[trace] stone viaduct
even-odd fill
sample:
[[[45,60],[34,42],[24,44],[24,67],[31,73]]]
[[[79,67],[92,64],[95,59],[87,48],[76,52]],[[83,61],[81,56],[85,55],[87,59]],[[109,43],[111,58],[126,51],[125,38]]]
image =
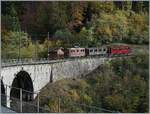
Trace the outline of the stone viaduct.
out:
[[[50,82],[54,82],[61,79],[66,78],[76,78],[87,74],[99,66],[99,65],[104,63],[105,62],[105,58],[100,58],[96,57],[98,58],[78,58],[69,60],[65,60],[58,62],[49,62],[43,63],[29,64],[11,65],[6,66],[2,66],[1,75],[1,82],[5,85],[12,86],[17,88],[21,88],[32,92],[36,92],[38,93],[46,84]],[[17,95],[17,92],[15,92],[15,89],[6,87],[4,86],[3,93],[4,93],[8,96],[14,96]],[[10,101],[9,97],[7,97],[7,106],[10,107]],[[35,95],[32,95],[33,99],[36,97],[36,93]]]

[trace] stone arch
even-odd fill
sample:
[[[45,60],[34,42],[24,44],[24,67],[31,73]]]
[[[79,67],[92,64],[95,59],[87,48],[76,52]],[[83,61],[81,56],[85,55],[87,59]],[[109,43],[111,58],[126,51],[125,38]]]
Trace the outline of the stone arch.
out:
[[[19,99],[20,97],[20,89],[17,88],[21,88],[23,90],[22,93],[22,100],[25,101],[32,101],[33,99],[33,91],[34,93],[33,83],[31,78],[28,72],[27,72],[23,70],[22,70],[18,73],[17,74],[12,83],[12,87],[10,92],[10,96],[11,98],[15,98]]]
[[[2,78],[1,81],[1,103],[2,105],[6,105],[6,93],[4,84]]]
[[[5,94],[5,89],[4,84],[2,78],[1,80],[1,94]]]

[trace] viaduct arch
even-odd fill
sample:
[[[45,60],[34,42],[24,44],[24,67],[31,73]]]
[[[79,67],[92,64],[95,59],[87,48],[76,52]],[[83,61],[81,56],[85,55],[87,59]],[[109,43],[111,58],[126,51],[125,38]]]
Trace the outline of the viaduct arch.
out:
[[[34,92],[33,88],[33,84],[32,80],[30,76],[27,72],[22,70],[22,71],[19,72],[16,76],[13,81],[12,86],[10,93],[10,97],[17,98],[19,99],[20,97],[20,90],[16,89],[19,88],[23,89],[22,95],[23,99],[23,100],[28,101],[32,100],[33,98],[33,92]]]

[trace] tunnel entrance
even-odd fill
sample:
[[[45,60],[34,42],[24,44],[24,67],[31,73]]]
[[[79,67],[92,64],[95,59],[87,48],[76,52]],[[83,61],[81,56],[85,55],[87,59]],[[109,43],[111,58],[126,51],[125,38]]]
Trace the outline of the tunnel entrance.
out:
[[[11,90],[10,94],[11,98],[16,98],[20,99],[20,89],[17,88],[22,88],[22,100],[25,101],[32,101],[33,99],[33,84],[29,74],[25,71],[20,71],[16,76],[14,80],[13,81]]]
[[[36,110],[34,108],[34,104],[33,106],[31,105],[34,101],[33,97],[34,95],[33,84],[32,80],[30,76],[26,71],[22,70],[16,75],[16,76],[13,81],[10,93],[10,105],[11,109],[12,109],[17,112],[29,112],[27,111],[32,112],[32,110]],[[22,93],[22,97],[21,99],[21,95]],[[21,110],[22,108],[22,111]]]
[[[1,105],[5,106],[6,104],[6,96],[4,84],[1,78]]]

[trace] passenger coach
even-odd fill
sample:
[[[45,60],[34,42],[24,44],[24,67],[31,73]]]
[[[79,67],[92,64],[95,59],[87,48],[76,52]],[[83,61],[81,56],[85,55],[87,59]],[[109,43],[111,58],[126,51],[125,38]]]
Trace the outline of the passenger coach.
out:
[[[96,48],[94,47],[92,48],[86,48],[86,56],[103,56],[107,55],[107,47]]]
[[[85,55],[85,48],[81,48],[80,47],[76,48],[69,48],[65,51],[66,55],[66,56],[71,57],[84,57]]]

